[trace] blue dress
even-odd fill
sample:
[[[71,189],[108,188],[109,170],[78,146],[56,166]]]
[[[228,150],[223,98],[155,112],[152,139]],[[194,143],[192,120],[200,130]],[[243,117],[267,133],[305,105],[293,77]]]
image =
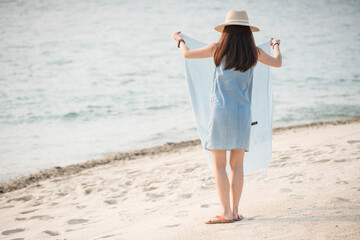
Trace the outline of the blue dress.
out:
[[[254,67],[251,68],[244,72],[236,71],[232,69],[224,70],[225,64],[225,56],[219,66],[215,68],[212,87],[210,105],[210,118],[208,124],[207,134],[205,139],[204,148],[208,150],[219,150],[244,149],[247,153],[249,150],[251,123],[251,98],[252,92]]]

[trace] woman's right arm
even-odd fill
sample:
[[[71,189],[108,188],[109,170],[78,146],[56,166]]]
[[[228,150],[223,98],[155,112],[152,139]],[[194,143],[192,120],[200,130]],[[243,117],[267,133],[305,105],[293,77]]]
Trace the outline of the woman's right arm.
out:
[[[185,42],[180,42],[180,46],[179,46],[182,53],[185,58],[204,58],[213,57],[214,53],[214,47],[216,43],[210,44],[204,47],[196,49],[189,49],[185,44]],[[179,32],[175,32],[173,36],[174,40],[178,41],[181,39],[182,39],[181,31],[177,31]]]
[[[277,39],[271,38],[271,42],[270,45],[272,45],[274,49],[274,55],[273,57],[269,55],[260,48],[259,49],[260,52],[257,60],[264,64],[275,67],[281,67],[282,63],[282,58],[279,47],[280,41],[281,40]],[[276,43],[278,44],[275,44]]]

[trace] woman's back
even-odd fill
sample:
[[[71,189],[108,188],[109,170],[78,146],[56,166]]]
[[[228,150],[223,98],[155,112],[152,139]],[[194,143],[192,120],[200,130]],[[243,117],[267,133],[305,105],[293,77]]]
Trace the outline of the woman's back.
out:
[[[252,67],[247,70],[243,72],[237,70],[231,69],[225,70],[225,58],[223,58],[220,65],[215,68],[213,85],[213,103],[217,105],[222,105],[228,107],[245,107],[250,107],[252,87],[253,73],[254,67]]]

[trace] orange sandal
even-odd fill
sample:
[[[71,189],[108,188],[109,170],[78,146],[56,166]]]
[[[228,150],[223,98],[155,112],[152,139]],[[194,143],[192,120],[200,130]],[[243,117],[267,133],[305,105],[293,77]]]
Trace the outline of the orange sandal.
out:
[[[214,217],[218,220],[213,220],[211,219],[204,223],[209,224],[225,223],[230,223],[235,221],[233,220],[227,220],[222,217],[218,215],[217,215]]]

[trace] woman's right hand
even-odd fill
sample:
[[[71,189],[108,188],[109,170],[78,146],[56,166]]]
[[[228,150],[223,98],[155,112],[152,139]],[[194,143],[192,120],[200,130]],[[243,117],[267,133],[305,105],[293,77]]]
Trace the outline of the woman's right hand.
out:
[[[271,46],[276,43],[278,43],[280,46],[280,39],[270,38],[271,42],[270,43]]]

